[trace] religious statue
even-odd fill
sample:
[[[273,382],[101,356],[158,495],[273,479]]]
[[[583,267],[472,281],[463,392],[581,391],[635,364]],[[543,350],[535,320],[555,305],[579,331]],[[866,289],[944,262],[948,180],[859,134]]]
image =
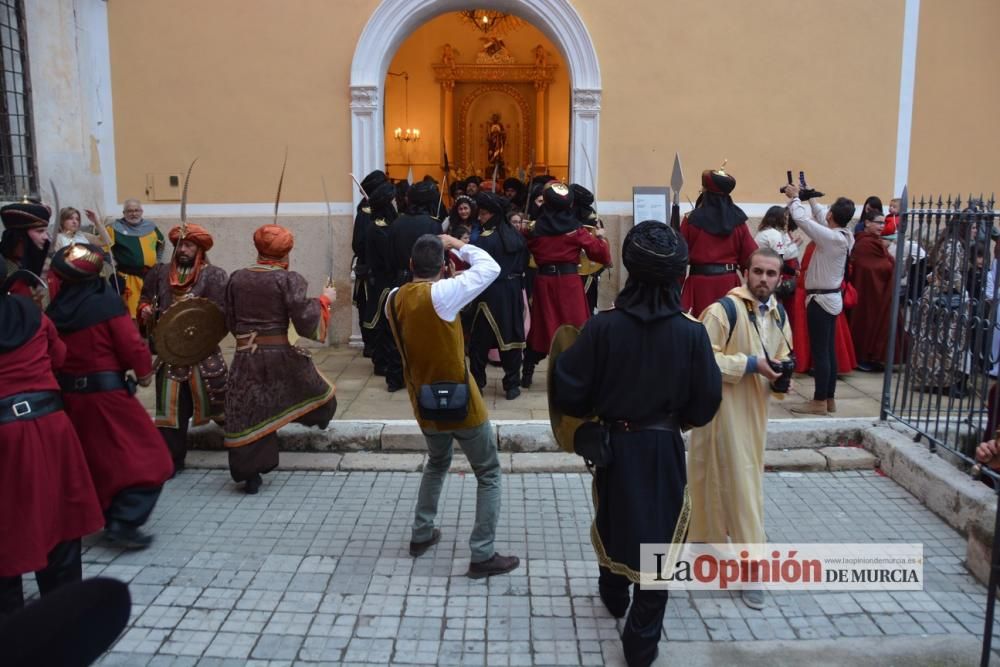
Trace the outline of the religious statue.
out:
[[[500,121],[500,114],[494,113],[491,117],[487,134],[488,148],[488,164],[492,165],[503,164],[503,156],[507,141],[506,132]]]
[[[453,70],[455,67],[455,54],[456,52],[449,42],[443,46],[442,59],[442,63]]]
[[[540,69],[544,69],[547,64],[547,54],[543,46],[540,44],[533,49],[535,59],[534,66]]]

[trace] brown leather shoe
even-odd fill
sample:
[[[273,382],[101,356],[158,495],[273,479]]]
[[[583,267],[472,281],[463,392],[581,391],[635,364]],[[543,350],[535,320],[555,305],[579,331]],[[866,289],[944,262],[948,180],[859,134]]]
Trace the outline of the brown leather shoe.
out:
[[[502,556],[496,553],[490,559],[480,562],[471,562],[467,574],[468,578],[478,579],[501,574],[505,574],[515,569],[519,566],[519,558],[515,556]]]
[[[836,403],[834,398],[830,398],[826,400],[826,406],[827,412],[832,413],[836,413]]]
[[[811,400],[790,407],[789,409],[791,413],[814,415],[823,416],[827,416],[827,402],[824,400]]]
[[[431,538],[422,542],[415,542],[411,541],[409,547],[409,552],[412,557],[419,557],[424,553],[432,546],[436,544],[440,541],[441,535],[440,529],[433,529]]]

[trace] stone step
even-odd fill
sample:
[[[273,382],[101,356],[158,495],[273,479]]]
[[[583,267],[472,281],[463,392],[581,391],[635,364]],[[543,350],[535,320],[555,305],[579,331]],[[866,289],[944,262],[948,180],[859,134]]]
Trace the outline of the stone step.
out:
[[[386,471],[421,472],[426,462],[426,454],[405,451],[301,452],[285,452],[280,455],[278,470],[355,471],[382,472]],[[581,473],[587,470],[584,460],[574,454],[559,452],[500,452],[501,469],[506,473]],[[766,469],[770,471],[799,472],[820,472],[858,468],[833,467],[833,461],[817,451],[816,450],[766,451]],[[227,455],[225,451],[192,450],[188,453],[187,467],[193,469],[228,469]],[[470,474],[474,471],[461,452],[456,447],[450,472]],[[876,460],[869,454],[871,463]]]
[[[400,452],[423,453],[426,447],[421,430],[414,420],[333,420],[326,429],[309,428],[298,424],[292,424],[278,430],[279,450],[292,452]],[[826,418],[822,419],[772,419],[768,421],[767,450],[797,451],[823,447],[838,451],[857,448],[842,446],[862,442],[862,433],[874,423],[870,418]],[[562,451],[554,440],[548,420],[495,420],[494,424],[499,451],[519,453],[558,453]],[[223,430],[215,424],[190,429],[190,440],[192,449],[223,450]],[[873,463],[857,453],[823,454],[826,460],[836,459],[830,470],[852,469],[872,467]],[[685,444],[691,435],[688,431],[684,436]]]

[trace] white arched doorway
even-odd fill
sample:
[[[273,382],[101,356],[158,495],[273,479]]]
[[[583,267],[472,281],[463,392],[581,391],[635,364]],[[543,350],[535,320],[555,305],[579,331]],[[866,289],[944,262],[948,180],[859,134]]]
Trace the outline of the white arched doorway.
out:
[[[382,119],[385,77],[394,54],[406,38],[420,25],[440,14],[469,8],[469,0],[383,0],[372,14],[359,39],[351,69],[352,169],[359,179],[372,170],[384,168],[384,129]],[[569,174],[571,182],[579,183],[597,193],[597,182],[601,82],[599,66],[593,44],[582,20],[568,0],[489,0],[480,4],[489,8],[510,12],[530,22],[547,36],[560,50],[569,67],[571,84],[571,108]],[[354,191],[354,205],[358,203],[361,194]]]

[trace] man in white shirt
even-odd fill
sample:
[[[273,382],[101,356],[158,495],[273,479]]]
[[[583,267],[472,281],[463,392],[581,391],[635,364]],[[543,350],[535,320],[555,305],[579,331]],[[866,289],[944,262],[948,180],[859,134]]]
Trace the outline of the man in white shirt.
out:
[[[517,556],[503,556],[495,552],[494,541],[501,500],[501,475],[496,438],[478,387],[470,378],[464,356],[464,339],[459,311],[485,290],[499,275],[500,267],[484,250],[447,235],[423,234],[413,245],[409,264],[414,279],[390,293],[386,301],[386,315],[403,362],[404,376],[415,417],[425,437],[428,453],[419,490],[409,552],[417,558],[440,540],[442,531],[434,527],[439,497],[452,459],[453,441],[457,440],[474,472],[478,481],[475,523],[470,539],[471,558],[467,577],[477,578],[506,573],[519,566]],[[442,279],[446,250],[453,249],[471,267],[453,278]],[[467,392],[467,401],[458,400],[462,391]]]
[[[799,199],[799,187],[789,184],[782,189],[790,200],[789,209],[792,218],[798,226],[817,246],[806,274],[806,313],[815,383],[814,399],[792,407],[791,412],[824,416],[836,411],[835,396],[837,377],[837,365],[835,339],[836,318],[844,310],[841,288],[848,259],[854,244],[853,234],[847,227],[854,215],[856,208],[854,202],[844,197],[838,198],[828,211],[813,198],[809,200],[811,213]]]

